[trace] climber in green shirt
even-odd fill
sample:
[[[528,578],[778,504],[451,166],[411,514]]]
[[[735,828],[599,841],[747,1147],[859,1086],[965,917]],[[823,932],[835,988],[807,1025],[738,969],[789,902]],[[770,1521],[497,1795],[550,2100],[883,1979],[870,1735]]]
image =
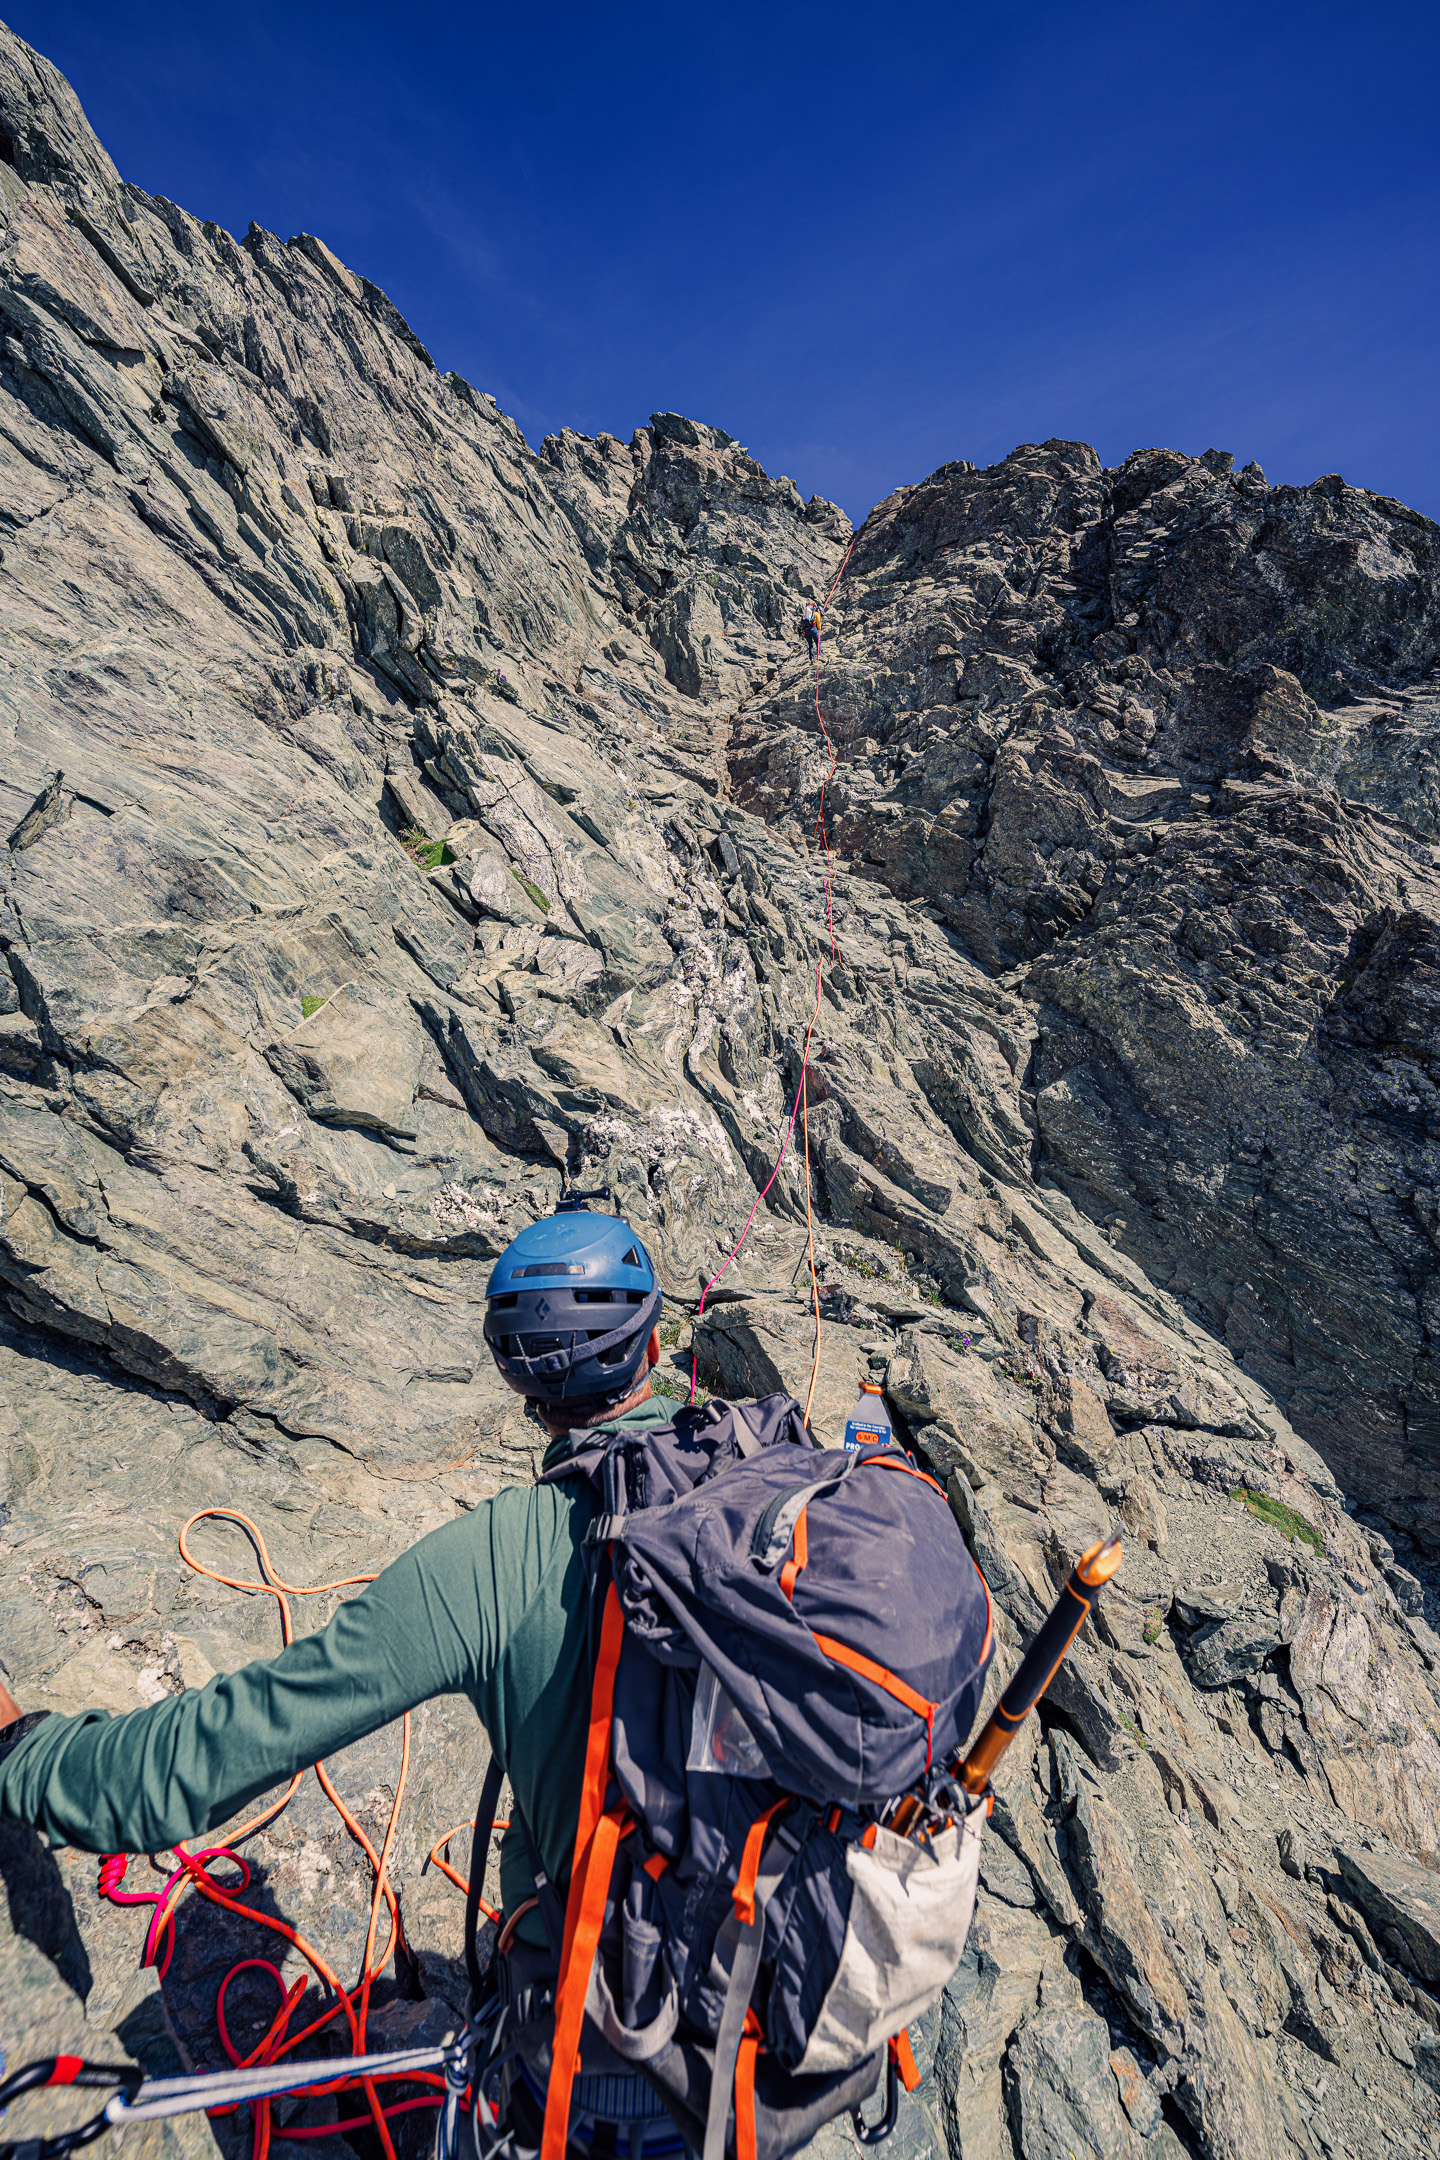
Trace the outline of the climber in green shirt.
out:
[[[576,1830],[590,1694],[584,1537],[597,1505],[586,1480],[507,1489],[421,1540],[313,1635],[298,1639],[279,1655],[122,1717],[98,1710],[19,1721],[27,1730],[0,1741],[0,1816],[36,1826],[54,1842],[100,1852],[155,1852],[229,1821],[262,1793],[436,1695],[462,1693],[472,1699],[553,1880],[566,1879]],[[619,1219],[570,1209],[526,1228],[498,1262],[489,1282],[485,1334],[503,1377],[536,1404],[552,1436],[543,1465],[548,1470],[571,1449],[570,1433],[665,1424],[670,1408],[650,1393],[661,1295],[643,1245]],[[534,1887],[518,1831],[501,1847],[502,1893],[512,1910]]]

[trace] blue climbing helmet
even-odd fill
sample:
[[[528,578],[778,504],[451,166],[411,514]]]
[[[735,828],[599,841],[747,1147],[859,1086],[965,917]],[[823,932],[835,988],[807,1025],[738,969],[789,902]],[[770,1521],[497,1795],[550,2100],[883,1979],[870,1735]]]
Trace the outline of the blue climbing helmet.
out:
[[[632,1393],[644,1370],[649,1340],[661,1312],[662,1296],[649,1255],[632,1228],[618,1217],[564,1205],[555,1215],[526,1226],[496,1263],[488,1284],[484,1336],[502,1376],[520,1394],[552,1404],[617,1403]]]

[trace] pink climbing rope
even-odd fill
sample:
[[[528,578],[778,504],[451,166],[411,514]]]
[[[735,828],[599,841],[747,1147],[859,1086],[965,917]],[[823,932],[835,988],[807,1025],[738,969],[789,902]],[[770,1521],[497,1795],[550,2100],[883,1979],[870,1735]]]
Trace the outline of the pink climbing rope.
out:
[[[809,1046],[815,1020],[818,1016],[821,992],[821,980],[824,963],[822,958],[816,969],[816,1002],[807,1031],[802,1059],[801,1077],[786,1124],[778,1157],[768,1180],[752,1205],[739,1238],[720,1268],[703,1289],[694,1326],[698,1329],[708,1296],[737,1257],[745,1241],[759,1207],[774,1184],[789,1146],[802,1097],[809,1059]],[[692,1378],[689,1404],[694,1404],[698,1375],[698,1354],[694,1347],[692,1333]]]
[[[694,1405],[698,1380],[698,1353],[693,1344],[709,1296],[740,1253],[759,1208],[776,1181],[793,1135],[796,1117],[805,1098],[812,1034],[820,1009],[825,961],[823,955],[816,967],[815,1001],[804,1041],[800,1076],[773,1171],[749,1211],[737,1242],[717,1272],[703,1288],[692,1333],[692,1376],[688,1405]],[[820,703],[820,664],[817,650],[814,674],[816,718],[831,760],[821,785],[815,832],[824,857],[823,884],[831,962],[839,961],[834,930],[833,905],[834,852],[829,845],[824,822],[826,790],[837,768],[837,752],[826,725]],[[810,1264],[817,1319],[815,1348],[807,1407],[814,1391],[820,1347],[818,1290],[811,1239]],[[846,568],[858,535],[854,535],[826,596],[827,606]],[[808,1134],[807,1130],[806,1166],[807,1220],[809,1203]]]

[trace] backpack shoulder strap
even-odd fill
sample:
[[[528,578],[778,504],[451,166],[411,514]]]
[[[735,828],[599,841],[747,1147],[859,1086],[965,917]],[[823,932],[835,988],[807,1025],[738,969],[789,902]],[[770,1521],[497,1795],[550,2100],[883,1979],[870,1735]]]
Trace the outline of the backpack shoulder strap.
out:
[[[483,1977],[480,1970],[476,1946],[480,1905],[489,1850],[504,1772],[499,1757],[493,1749],[478,1803],[472,1843],[464,1923],[464,1958],[470,1988],[472,2016],[483,1994]]]
[[[573,2087],[590,1978],[603,1921],[613,1863],[629,1809],[623,1801],[608,1810],[605,1806],[611,1771],[611,1738],[616,1674],[624,1635],[623,1616],[613,1578],[607,1587],[594,1675],[580,1805],[565,1916],[564,1936],[555,2006],[555,2028],[540,2160],[564,2160]]]

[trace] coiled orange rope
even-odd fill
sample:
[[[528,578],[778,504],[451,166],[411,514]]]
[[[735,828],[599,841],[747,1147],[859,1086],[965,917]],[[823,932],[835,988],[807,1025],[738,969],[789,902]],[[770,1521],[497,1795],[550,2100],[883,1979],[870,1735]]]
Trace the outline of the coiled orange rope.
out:
[[[151,1902],[155,1907],[141,1961],[154,1964],[163,1946],[162,1976],[173,1948],[175,1911],[188,1885],[207,1900],[278,1935],[296,1949],[336,2000],[303,2030],[290,2036],[288,2024],[309,1983],[304,1974],[287,1990],[278,1967],[262,1959],[244,1959],[226,1973],[216,2000],[217,2031],[228,2058],[238,2067],[276,2062],[343,2013],[349,2026],[353,2053],[363,2053],[371,1987],[398,1945],[406,1948],[400,1909],[388,1877],[388,1864],[408,1779],[411,1725],[408,1712],[402,1722],[401,1758],[394,1799],[379,1853],[319,1762],[313,1766],[319,1783],[373,1868],[374,1882],[365,1947],[356,1984],[348,1991],[320,1953],[289,1924],[245,1905],[215,1882],[209,1870],[216,1861],[230,1860],[240,1870],[239,1890],[248,1887],[251,1870],[232,1848],[277,1817],[297,1791],[305,1773],[297,1773],[281,1797],[243,1823],[224,1845],[193,1853],[183,1842],[174,1849],[179,1865],[159,1893],[128,1893],[122,1888],[127,1856],[107,1855],[100,1864],[99,1893],[117,1903]],[[230,1508],[206,1508],[192,1515],[179,1532],[179,1553],[197,1574],[236,1590],[270,1595],[277,1601],[284,1645],[294,1640],[290,1598],[315,1596],[374,1581],[374,1574],[362,1574],[315,1586],[290,1585],[274,1570],[261,1531],[248,1517]],[[260,2042],[243,2058],[233,2047],[225,2021],[224,1997],[231,1980],[246,1968],[267,1971],[281,1990],[282,2004]],[[262,1579],[234,1578],[197,1560],[187,1542],[190,1531],[204,1519],[227,1520],[243,1528],[259,1557]],[[374,2078],[333,2080],[302,2088],[311,2096],[362,2088],[386,2160],[396,2160],[386,2117],[419,2106],[439,2105],[444,2079],[428,2072],[409,2072],[405,2082],[433,2085],[438,2093],[382,2108]],[[270,2100],[253,2102],[253,2160],[265,2160],[271,2136]],[[366,2123],[366,2116],[348,2124],[285,2130],[284,2136],[325,2135]],[[382,1954],[374,1955],[381,1902],[389,1913],[389,1932]]]

